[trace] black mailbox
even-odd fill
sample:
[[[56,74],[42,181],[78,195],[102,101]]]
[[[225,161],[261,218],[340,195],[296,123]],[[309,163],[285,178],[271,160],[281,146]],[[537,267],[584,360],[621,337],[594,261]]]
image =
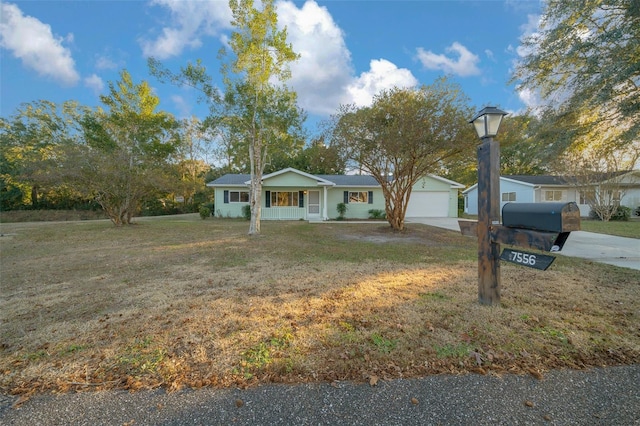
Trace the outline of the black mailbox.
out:
[[[575,202],[564,203],[550,202],[542,202],[540,203],[506,203],[502,210],[502,221],[504,226],[514,228],[519,228],[562,233],[580,230],[580,210]]]

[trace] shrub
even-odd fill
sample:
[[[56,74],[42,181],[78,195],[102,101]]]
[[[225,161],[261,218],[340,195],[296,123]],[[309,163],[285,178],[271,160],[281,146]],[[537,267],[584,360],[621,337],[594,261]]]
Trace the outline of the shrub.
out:
[[[204,205],[201,205],[199,208],[199,214],[200,216],[203,220],[211,216],[211,209]]]
[[[247,220],[250,220],[251,218],[251,209],[250,205],[247,204],[242,207],[242,213],[243,217]]]
[[[611,221],[628,221],[631,216],[631,208],[624,206],[618,206],[616,207],[610,207],[614,210],[610,218]],[[589,218],[595,220],[601,220],[600,216],[599,216],[595,210],[591,210],[589,214]]]
[[[640,216],[640,206],[638,206],[635,210],[635,214],[636,216]]]
[[[339,220],[343,220],[346,212],[347,211],[347,207],[345,203],[338,203],[337,206],[337,210],[339,215],[337,219]]]
[[[612,221],[628,221],[631,216],[631,208],[624,206],[617,206],[616,210],[613,214],[611,218]]]
[[[383,210],[377,209],[372,209],[368,211],[369,217],[371,219],[384,219],[386,215],[386,214]]]

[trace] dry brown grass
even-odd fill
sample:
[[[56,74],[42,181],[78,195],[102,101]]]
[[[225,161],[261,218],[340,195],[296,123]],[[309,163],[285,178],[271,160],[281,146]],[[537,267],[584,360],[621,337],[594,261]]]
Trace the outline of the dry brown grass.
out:
[[[410,377],[440,373],[529,373],[538,376],[550,368],[636,363],[640,361],[640,279],[637,271],[559,256],[552,268],[544,272],[502,263],[502,306],[489,308],[477,304],[477,274],[475,241],[450,231],[413,224],[404,234],[395,234],[381,224],[264,222],[262,237],[247,237],[248,222],[231,220],[201,220],[195,215],[140,220],[133,227],[115,228],[108,221],[2,224],[0,383],[0,391],[23,394],[47,390],[168,387],[243,386],[263,381],[292,382]]]

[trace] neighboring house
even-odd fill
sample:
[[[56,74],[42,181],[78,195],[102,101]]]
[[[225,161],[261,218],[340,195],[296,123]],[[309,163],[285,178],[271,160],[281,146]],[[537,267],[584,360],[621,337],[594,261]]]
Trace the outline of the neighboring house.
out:
[[[369,217],[369,209],[385,211],[385,202],[381,186],[371,175],[311,175],[291,167],[263,176],[261,220],[327,220],[338,216],[337,207],[340,202],[347,205],[346,219],[365,219]],[[457,206],[458,190],[465,187],[461,184],[436,176],[429,175],[421,179],[414,186],[407,209],[406,217],[457,217]],[[243,205],[249,205],[250,174],[228,174],[206,184],[215,189],[215,215],[225,217],[241,217]]]
[[[577,187],[569,177],[544,175],[540,176],[500,176],[500,198],[501,202],[500,209],[508,202],[536,203],[547,202],[577,202],[582,217],[587,217],[591,209],[586,200],[585,191]],[[635,210],[640,204],[640,170],[635,170],[618,174],[615,179],[621,189],[620,194],[616,196],[620,204]],[[464,212],[473,215],[477,215],[478,199],[477,183],[462,192],[464,199]],[[605,185],[607,180],[600,183]]]

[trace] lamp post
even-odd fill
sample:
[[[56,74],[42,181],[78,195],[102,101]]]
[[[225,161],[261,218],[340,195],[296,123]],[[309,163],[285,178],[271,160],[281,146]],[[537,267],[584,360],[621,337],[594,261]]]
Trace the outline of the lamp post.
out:
[[[485,305],[499,304],[500,300],[500,244],[492,241],[491,232],[492,225],[500,225],[499,199],[500,189],[499,175],[500,167],[500,150],[499,143],[492,138],[497,134],[502,119],[507,113],[494,107],[485,107],[470,121],[474,126],[482,142],[478,148],[478,224],[477,228],[478,244],[478,292],[480,304]]]

